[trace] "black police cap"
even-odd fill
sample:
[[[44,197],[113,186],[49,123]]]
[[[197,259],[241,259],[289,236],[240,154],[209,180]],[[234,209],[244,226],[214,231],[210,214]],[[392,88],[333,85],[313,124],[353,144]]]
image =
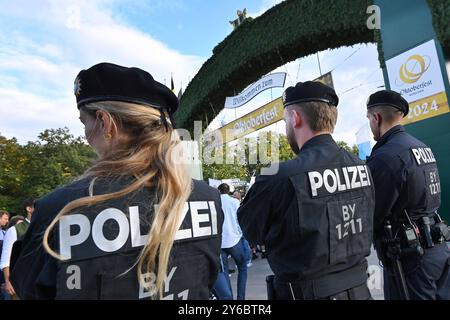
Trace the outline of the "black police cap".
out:
[[[290,87],[285,90],[282,97],[283,103],[285,108],[290,105],[299,103],[315,101],[324,102],[337,107],[339,99],[334,90],[334,89],[320,82],[312,81],[308,81],[306,82],[301,82],[297,83],[295,87]]]
[[[367,105],[368,109],[373,107],[380,106],[389,106],[395,108],[403,113],[404,118],[408,114],[409,110],[409,105],[407,101],[398,93],[394,91],[390,90],[382,90],[373,94],[368,98]]]
[[[119,101],[151,106],[161,110],[165,110],[171,115],[177,110],[179,103],[178,99],[172,91],[164,85],[154,80],[152,76],[147,72],[135,67],[129,68],[109,63],[99,63],[86,70],[82,70],[75,79],[74,88],[78,108],[88,103],[104,101]]]

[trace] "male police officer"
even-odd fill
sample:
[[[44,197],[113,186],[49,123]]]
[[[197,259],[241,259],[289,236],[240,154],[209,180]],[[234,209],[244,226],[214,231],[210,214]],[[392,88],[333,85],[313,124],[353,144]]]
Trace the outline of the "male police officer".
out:
[[[402,118],[408,114],[409,108],[408,102],[395,91],[383,90],[370,95],[367,104],[367,115],[374,138],[377,142],[367,163],[372,173],[376,194],[376,205],[374,219],[374,233],[377,252],[385,267],[385,282],[384,291],[386,299],[395,299],[406,298],[405,293],[412,299],[450,299],[450,276],[449,271],[450,253],[445,243],[445,237],[448,241],[448,228],[440,219],[436,211],[440,205],[440,183],[436,160],[430,148],[406,132],[400,124]],[[401,275],[394,276],[393,257],[396,253],[396,245],[399,246],[400,258],[406,283],[407,290],[399,290],[401,283],[395,283]],[[397,240],[388,244],[385,234],[385,227],[392,228],[393,235],[397,235]]]
[[[338,98],[333,89],[320,83],[308,81],[289,88],[283,93],[284,115],[288,140],[294,152],[299,155],[296,159],[280,164],[278,173],[272,176],[264,175],[259,176],[246,197],[238,212],[239,221],[245,236],[251,243],[266,243],[269,264],[275,275],[273,282],[275,299],[371,299],[370,293],[367,287],[367,261],[365,257],[370,253],[374,199],[371,177],[368,168],[359,160],[337,145],[331,136],[337,119],[337,110]]]

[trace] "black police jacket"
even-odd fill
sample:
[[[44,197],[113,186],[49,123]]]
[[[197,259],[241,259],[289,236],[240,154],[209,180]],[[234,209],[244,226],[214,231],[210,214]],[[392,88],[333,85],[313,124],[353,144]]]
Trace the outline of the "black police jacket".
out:
[[[365,257],[370,254],[374,203],[373,187],[369,171],[364,163],[337,145],[330,135],[319,135],[309,140],[302,148],[297,158],[280,164],[278,174],[258,176],[238,211],[238,218],[245,237],[252,243],[265,244],[269,263],[276,276],[285,281],[314,279],[329,274],[345,270],[366,262]]]
[[[439,208],[441,193],[439,176],[435,158],[431,150],[424,143],[407,133],[402,126],[397,125],[384,134],[374,147],[371,155],[366,161],[371,171],[374,182],[376,198],[374,221],[375,236],[383,232],[383,225],[386,217],[403,218],[405,209],[412,218],[430,214]]]
[[[155,188],[144,188],[118,199],[110,200],[88,207],[77,209],[62,218],[52,234],[50,245],[67,260],[61,261],[55,259],[46,252],[42,245],[43,233],[56,215],[65,205],[73,200],[88,196],[89,179],[84,179],[60,188],[36,202],[36,208],[28,231],[23,241],[23,250],[12,272],[12,282],[17,294],[23,299],[141,299],[150,298],[155,292],[155,274],[144,274],[138,282],[136,263],[147,236],[157,200]],[[208,299],[210,290],[218,274],[223,216],[219,192],[202,182],[194,180],[192,192],[186,204],[182,223],[177,233],[168,268],[163,291],[164,299]],[[113,181],[96,179],[94,187],[94,195],[105,194],[123,189],[132,179],[125,179]]]

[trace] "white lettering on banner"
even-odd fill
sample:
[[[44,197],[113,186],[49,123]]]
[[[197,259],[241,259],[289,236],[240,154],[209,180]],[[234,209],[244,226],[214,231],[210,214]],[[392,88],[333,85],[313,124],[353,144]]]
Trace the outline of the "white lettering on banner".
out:
[[[274,119],[278,117],[278,113],[277,108],[275,105],[273,108],[268,111],[264,109],[262,113],[254,117],[250,117],[249,119],[243,121],[239,121],[235,124],[233,129],[234,131],[234,135],[237,135],[242,132],[245,132],[254,128],[256,128],[260,126],[261,125],[268,123]]]
[[[67,278],[66,285],[69,290],[71,290],[75,289],[80,290],[81,288],[81,270],[79,266],[75,265],[71,265],[67,267],[66,272],[66,273],[71,275]]]
[[[418,166],[425,164],[435,163],[437,161],[436,160],[432,151],[431,148],[412,148],[411,150],[413,154]]]
[[[117,251],[124,247],[130,237],[131,248],[142,247],[147,242],[148,234],[141,235],[141,224],[138,206],[129,207],[129,222],[126,214],[120,210],[115,208],[109,208],[102,211],[96,216],[92,224],[92,231],[91,224],[87,216],[80,214],[73,214],[61,217],[59,223],[60,254],[64,260],[72,259],[72,248],[82,244],[88,240],[91,234],[93,243],[100,251],[109,253]],[[189,213],[190,222],[191,227],[177,230],[174,241],[185,239],[216,235],[218,234],[217,210],[214,201],[193,201],[185,203],[181,220],[185,221]],[[114,220],[118,226],[118,233],[114,240],[107,239],[103,232],[104,226],[107,220]],[[71,236],[71,228],[76,225],[80,231],[76,234]]]
[[[366,187],[371,185],[367,166],[363,165],[355,166],[331,169],[326,169],[322,172],[316,171],[308,172],[308,173],[312,196],[316,198],[324,187],[325,195],[329,195],[338,192]],[[346,182],[343,185],[342,182]]]
[[[265,90],[272,88],[279,87],[284,87],[286,75],[286,73],[273,73],[265,76],[249,86],[243,91],[239,95],[232,97],[226,97],[225,102],[224,108],[235,108],[239,107],[243,105],[252,99],[257,95]]]

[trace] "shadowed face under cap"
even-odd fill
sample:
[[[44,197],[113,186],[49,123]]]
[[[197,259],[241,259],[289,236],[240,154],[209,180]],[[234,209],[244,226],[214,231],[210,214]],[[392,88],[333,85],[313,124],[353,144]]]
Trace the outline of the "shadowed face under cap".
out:
[[[319,82],[311,81],[301,82],[297,83],[295,87],[290,87],[285,90],[283,94],[283,104],[285,108],[290,105],[299,103],[315,101],[324,102],[337,107],[339,100],[334,90],[330,87]]]
[[[74,91],[76,98],[78,108],[88,103],[104,101],[118,101],[141,104],[164,110],[165,110],[171,115],[177,110],[179,102],[178,99],[172,91],[164,85],[154,80],[152,76],[147,72],[135,67],[129,68],[109,63],[100,63],[80,72],[76,78],[74,84]]]
[[[389,106],[395,108],[403,113],[403,118],[407,115],[409,111],[409,105],[407,101],[398,93],[394,91],[390,90],[382,90],[375,93],[370,96],[367,102],[367,109],[378,106]]]

